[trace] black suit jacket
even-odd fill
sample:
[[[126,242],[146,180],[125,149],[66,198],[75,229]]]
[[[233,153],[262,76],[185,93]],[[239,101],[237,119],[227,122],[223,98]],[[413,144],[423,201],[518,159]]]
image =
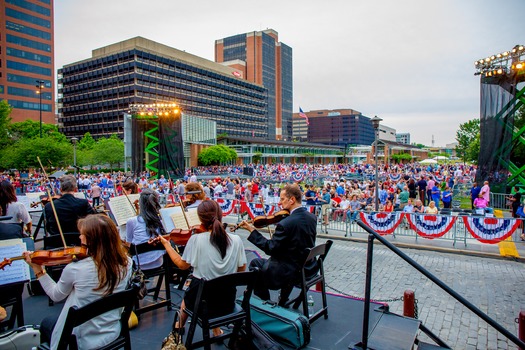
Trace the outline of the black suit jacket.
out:
[[[77,222],[79,218],[85,217],[90,214],[95,214],[94,210],[87,200],[74,197],[72,194],[64,194],[59,199],[53,200],[53,203],[57,212],[61,228],[64,233],[69,232],[78,232]],[[58,228],[51,204],[49,203],[45,205],[46,227],[50,234],[59,234]]]
[[[266,239],[256,230],[252,231],[247,239],[270,256],[263,268],[263,274],[265,282],[270,289],[279,289],[291,283],[296,283],[300,278],[300,272],[307,255],[306,249],[311,248],[315,246],[317,220],[315,216],[303,207],[299,207],[289,216],[276,225],[275,232],[270,240]]]

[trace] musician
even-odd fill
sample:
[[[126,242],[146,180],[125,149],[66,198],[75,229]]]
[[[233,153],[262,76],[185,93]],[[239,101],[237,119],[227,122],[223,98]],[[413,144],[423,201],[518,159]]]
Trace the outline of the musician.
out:
[[[59,222],[64,233],[69,232],[79,232],[77,225],[78,219],[85,217],[90,214],[95,214],[95,211],[86,199],[77,198],[73,195],[78,189],[76,180],[73,175],[65,175],[60,178],[61,197],[53,200]],[[46,218],[46,227],[48,232],[52,235],[60,233],[56,221],[51,203],[47,203],[44,209]]]
[[[59,316],[45,318],[42,322],[40,330],[42,342],[50,342],[51,349],[56,349],[63,329],[68,311],[71,306],[81,307],[107,295],[125,290],[129,279],[131,275],[132,263],[119,239],[117,228],[110,218],[104,215],[90,215],[78,221],[81,243],[88,248],[89,257],[67,265],[63,271],[59,281],[55,282],[46,272],[44,267],[31,263],[30,252],[24,252],[26,261],[31,267],[47,295],[56,302],[67,299]],[[75,328],[73,332],[77,338],[79,349],[93,349],[102,347],[117,338],[120,332],[120,310],[114,310],[91,320],[80,326]]]
[[[122,188],[124,193],[128,195],[131,194],[137,194],[138,192],[138,184],[130,180],[122,184]]]
[[[186,199],[187,203],[186,208],[197,208],[206,198],[206,196],[202,187],[200,183],[196,182],[189,182],[185,187]]]
[[[9,216],[13,219],[0,221],[0,224],[13,223],[19,223],[24,224],[24,228],[27,234],[31,235],[32,221],[31,217],[25,206],[21,203],[17,202],[16,192],[14,187],[9,181],[5,180],[0,183],[0,211],[1,215]]]
[[[206,278],[208,280],[228,274],[245,271],[247,259],[241,237],[226,232],[222,224],[222,211],[217,202],[210,200],[205,200],[198,206],[197,211],[200,221],[206,232],[192,235],[185,247],[182,257],[173,249],[169,241],[160,236],[159,238],[171,259],[180,269],[186,270],[193,266],[193,278],[181,304],[181,310],[194,307],[198,284],[198,279]],[[210,317],[218,316],[232,311],[234,306],[236,290],[219,289],[212,296],[208,296],[209,303],[208,310]],[[176,328],[183,328],[187,318],[187,314],[181,311],[181,320],[176,324]],[[213,332],[215,337],[223,332],[217,327]]]
[[[128,245],[132,243],[136,245],[147,242],[161,234],[165,234],[159,215],[160,206],[158,193],[151,189],[146,188],[141,193],[139,199],[139,215],[128,220],[126,224],[126,241]],[[139,263],[142,270],[149,270],[160,267],[163,263],[163,259],[164,251],[160,250],[154,250],[148,252],[142,253],[138,255],[138,262],[136,256],[134,257],[135,263]]]
[[[267,239],[256,230],[254,226],[246,221],[242,221],[239,225],[250,232],[248,240],[269,255],[270,259],[259,258],[252,260],[249,266],[250,271],[256,268],[262,271],[261,277],[257,282],[253,293],[265,301],[270,299],[269,289],[277,290],[300,281],[301,269],[306,257],[306,249],[315,247],[316,231],[316,217],[301,206],[302,194],[297,184],[289,184],[284,187],[280,194],[279,205],[290,212],[289,216],[278,223],[271,239]],[[313,275],[316,264],[312,261],[311,271]]]

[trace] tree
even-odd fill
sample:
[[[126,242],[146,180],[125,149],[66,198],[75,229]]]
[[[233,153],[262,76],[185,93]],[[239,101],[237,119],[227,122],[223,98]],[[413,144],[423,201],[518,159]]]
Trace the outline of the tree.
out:
[[[70,143],[57,140],[51,137],[45,137],[41,138],[37,137],[35,138],[23,138],[2,150],[0,161],[3,168],[9,168],[26,169],[31,167],[40,168],[37,158],[37,155],[41,160],[45,167],[51,164],[54,168],[63,167],[71,164],[73,156],[73,149]]]
[[[40,136],[40,123],[36,121],[30,120],[29,119],[24,121],[20,122],[11,123],[8,127],[10,135],[13,141],[15,141],[24,138],[35,138]],[[53,124],[48,124],[42,123],[42,131],[43,137],[52,137],[59,141],[66,141],[67,139],[63,134],[58,131],[58,127]]]
[[[4,148],[11,143],[8,128],[11,121],[10,112],[11,114],[12,109],[9,105],[6,100],[1,100],[0,103],[0,148]]]
[[[215,145],[204,149],[199,153],[198,158],[199,163],[203,165],[211,165],[224,164],[233,161],[237,158],[237,153],[233,148],[223,145]]]
[[[459,143],[456,147],[456,153],[462,157],[464,161],[477,161],[479,153],[480,124],[480,119],[473,119],[461,124],[460,124],[459,128],[456,133],[456,141]]]
[[[95,146],[96,142],[89,132],[86,132],[83,137],[79,140],[77,147],[80,150],[92,150]]]
[[[124,160],[124,145],[123,141],[118,138],[114,133],[108,138],[102,138],[98,140],[93,148],[93,159],[94,163],[102,165],[103,164],[109,164],[111,170],[115,166],[119,166]]]

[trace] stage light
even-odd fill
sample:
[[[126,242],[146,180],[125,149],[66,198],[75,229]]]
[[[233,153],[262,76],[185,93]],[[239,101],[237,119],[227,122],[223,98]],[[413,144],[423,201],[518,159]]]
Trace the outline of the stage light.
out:
[[[525,68],[525,45],[516,45],[509,51],[504,51],[479,60],[474,63],[476,71],[474,75],[481,75],[484,77],[489,77],[497,75],[514,74],[514,71]]]
[[[504,53],[503,51],[503,56],[508,56],[509,54],[508,50],[507,52],[506,50]]]
[[[520,62],[516,64],[516,69],[522,69],[524,66],[525,65],[521,62]]]
[[[497,74],[503,74],[503,70],[501,68],[497,70]]]
[[[524,50],[524,46],[521,46],[521,44],[518,48],[519,52],[520,51]]]

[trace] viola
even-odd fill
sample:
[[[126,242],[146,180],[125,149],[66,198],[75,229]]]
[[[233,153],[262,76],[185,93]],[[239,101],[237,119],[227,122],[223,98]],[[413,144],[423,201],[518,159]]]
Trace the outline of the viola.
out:
[[[197,234],[199,233],[206,232],[206,229],[201,225],[195,225],[188,229],[174,229],[167,235],[162,236],[162,237],[175,243],[176,245],[185,246],[193,234]],[[156,244],[159,240],[159,238],[155,238],[149,241],[150,244]]]
[[[258,216],[256,217],[252,220],[246,221],[251,223],[257,228],[261,228],[266,227],[270,225],[275,224],[279,222],[290,215],[289,211],[285,209],[284,209],[272,214],[274,215]],[[238,224],[231,228],[230,227],[230,231],[233,232],[237,230],[241,226]]]
[[[71,247],[62,248],[55,250],[43,250],[35,251],[30,255],[32,263],[43,266],[53,266],[71,263],[71,262],[81,260],[88,257],[88,249],[84,246],[79,247],[75,246]],[[16,256],[18,257],[6,258],[0,263],[0,269],[3,270],[5,266],[10,265],[13,261],[26,259],[24,256]]]
[[[44,207],[48,202],[49,204],[49,196],[45,195],[41,195],[43,196],[40,196],[40,201],[38,202],[32,202],[30,205],[31,208],[35,208],[36,207],[40,204]],[[54,195],[50,198],[53,200],[59,199],[62,196],[58,195]]]

